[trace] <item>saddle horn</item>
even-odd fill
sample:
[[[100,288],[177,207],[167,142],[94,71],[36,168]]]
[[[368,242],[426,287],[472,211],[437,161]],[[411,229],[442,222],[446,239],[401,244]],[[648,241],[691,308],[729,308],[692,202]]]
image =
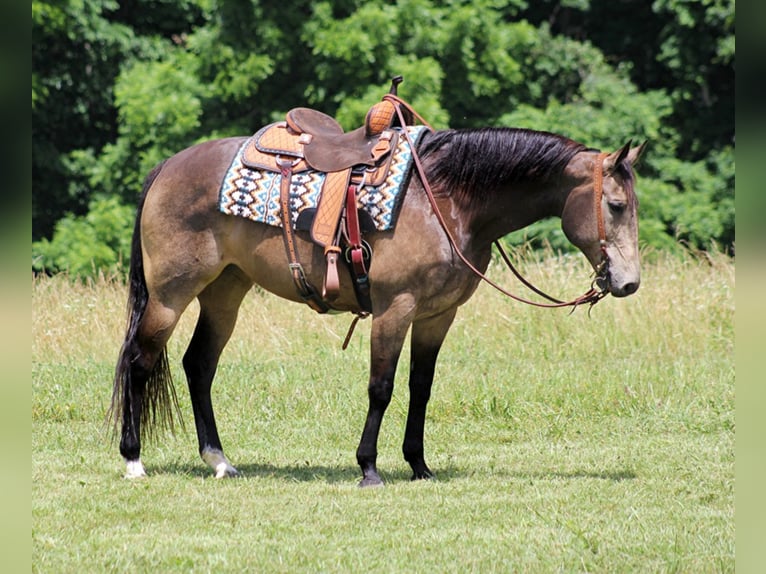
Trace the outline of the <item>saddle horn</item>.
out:
[[[404,78],[400,75],[397,75],[392,78],[391,82],[391,86],[389,92],[389,94],[393,95],[397,95],[398,85],[403,82]]]
[[[398,87],[404,80],[403,75],[397,75],[392,78],[389,93],[390,94],[398,97]],[[404,106],[401,111],[404,119],[405,125],[414,125],[414,115]],[[391,127],[404,127],[395,115],[391,123]]]

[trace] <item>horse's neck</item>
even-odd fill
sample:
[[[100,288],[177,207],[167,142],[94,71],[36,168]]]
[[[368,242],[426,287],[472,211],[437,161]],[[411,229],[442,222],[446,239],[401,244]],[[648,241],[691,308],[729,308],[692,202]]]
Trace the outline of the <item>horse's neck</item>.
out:
[[[471,236],[488,244],[502,236],[550,216],[561,216],[568,192],[575,182],[567,174],[572,160],[583,148],[575,142],[546,132],[500,128],[488,128],[481,130],[453,131],[439,132],[424,144],[427,154],[434,153],[430,166],[438,186],[447,186],[446,195],[452,197],[453,205],[461,214],[460,219],[470,230]]]
[[[511,187],[499,188],[482,203],[467,208],[467,216],[470,221],[469,227],[477,242],[489,244],[503,236],[526,227],[548,217],[560,217],[566,198],[565,191],[552,185],[545,186],[532,182],[525,182]]]

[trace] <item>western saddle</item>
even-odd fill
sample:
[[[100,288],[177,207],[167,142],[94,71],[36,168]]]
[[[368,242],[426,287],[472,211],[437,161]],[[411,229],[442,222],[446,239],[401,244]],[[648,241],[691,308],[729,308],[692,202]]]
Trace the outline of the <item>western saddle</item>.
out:
[[[372,253],[368,244],[361,239],[361,227],[356,201],[356,193],[365,185],[379,186],[386,180],[399,135],[392,127],[401,123],[398,119],[396,92],[402,76],[393,77],[390,92],[395,103],[385,98],[371,107],[366,116],[364,126],[346,133],[335,119],[317,110],[300,107],[291,109],[284,120],[262,127],[251,139],[244,151],[243,162],[252,169],[277,172],[281,174],[280,195],[280,214],[289,268],[299,295],[311,308],[320,313],[328,312],[340,289],[337,265],[343,244],[354,282],[355,292],[363,312],[357,314],[362,317],[371,312],[367,272]],[[321,295],[307,279],[298,258],[292,225],[290,190],[292,175],[311,170],[326,174],[310,230],[311,240],[323,247],[327,265]],[[402,110],[404,123],[411,123],[412,117],[408,110]]]

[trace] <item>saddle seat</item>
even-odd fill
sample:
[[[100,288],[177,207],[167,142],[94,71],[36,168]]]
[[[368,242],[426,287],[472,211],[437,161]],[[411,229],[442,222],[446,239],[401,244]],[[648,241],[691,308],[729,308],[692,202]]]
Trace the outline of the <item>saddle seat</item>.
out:
[[[366,117],[364,125],[350,132],[345,132],[338,122],[330,116],[317,110],[301,107],[294,108],[286,114],[286,121],[275,123],[265,127],[256,134],[254,144],[255,150],[268,155],[291,156],[305,160],[309,168],[326,173],[340,171],[357,166],[375,166],[391,150],[395,133],[389,129],[394,119],[395,111],[394,105],[387,101],[382,101],[372,106]],[[251,153],[254,165],[263,163],[255,158],[256,153]]]

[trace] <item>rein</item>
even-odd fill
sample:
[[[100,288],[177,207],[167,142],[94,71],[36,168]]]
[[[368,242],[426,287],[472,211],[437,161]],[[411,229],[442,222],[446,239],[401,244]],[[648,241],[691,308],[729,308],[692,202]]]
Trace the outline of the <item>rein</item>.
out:
[[[416,148],[407,131],[403,130],[412,150],[412,156],[425,191],[437,219],[445,233],[452,248],[462,262],[478,277],[503,294],[519,302],[539,307],[550,308],[572,307],[573,311],[577,306],[588,303],[591,307],[608,294],[607,287],[596,289],[598,280],[606,277],[609,262],[606,250],[606,241],[605,228],[602,210],[603,184],[603,160],[608,154],[602,153],[597,157],[594,167],[594,196],[598,226],[601,260],[596,270],[596,275],[588,291],[569,301],[563,301],[548,295],[534,286],[519,273],[498,240],[494,242],[503,260],[516,277],[528,288],[551,303],[542,303],[529,300],[513,294],[497,284],[480,271],[467,259],[458,246],[439,210]],[[400,123],[406,126],[401,107],[405,107],[430,129],[434,130],[407,102],[392,94],[386,94],[383,99],[393,102]]]

